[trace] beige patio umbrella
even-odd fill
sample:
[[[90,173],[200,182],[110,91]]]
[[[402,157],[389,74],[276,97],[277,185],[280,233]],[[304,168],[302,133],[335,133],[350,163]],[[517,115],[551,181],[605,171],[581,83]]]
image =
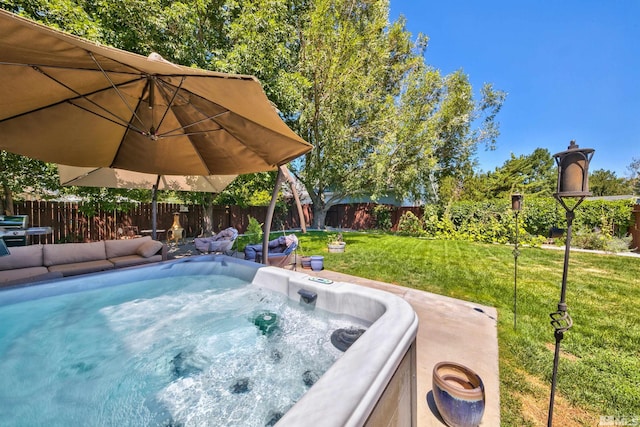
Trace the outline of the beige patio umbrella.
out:
[[[120,169],[108,168],[80,167],[58,164],[58,171],[60,183],[64,186],[80,186],[137,189],[152,189],[155,185],[157,190],[191,191],[202,192],[219,193],[223,190],[235,179],[237,175],[188,176],[182,175],[161,175],[144,173]]]
[[[220,193],[235,179],[237,175],[184,176],[180,175],[159,175],[112,168],[79,167],[57,164],[60,184],[66,186],[77,186],[137,189],[152,189],[152,238],[156,240],[157,220],[157,190],[190,191]]]
[[[0,149],[51,162],[74,166],[115,168],[162,175],[231,175],[272,170],[309,151],[313,147],[288,128],[266,96],[258,80],[251,76],[226,74],[175,65],[154,54],[147,57],[100,45],[63,33],[0,10]]]
[[[122,169],[158,175],[184,175],[191,176],[232,175],[273,170],[311,150],[312,146],[288,128],[266,96],[258,80],[251,76],[226,74],[175,65],[155,54],[145,57],[94,43],[44,26],[0,9],[0,149],[50,162],[74,166]]]

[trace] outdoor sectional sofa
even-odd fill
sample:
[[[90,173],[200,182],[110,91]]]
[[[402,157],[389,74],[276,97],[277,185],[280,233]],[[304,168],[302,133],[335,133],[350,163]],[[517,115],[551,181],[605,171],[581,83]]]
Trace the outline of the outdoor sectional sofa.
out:
[[[140,238],[102,241],[86,243],[76,243],[33,245],[9,248],[11,255],[0,257],[0,286],[39,280],[51,277],[61,277],[95,272],[167,260],[167,246],[160,242],[153,240],[148,236]]]

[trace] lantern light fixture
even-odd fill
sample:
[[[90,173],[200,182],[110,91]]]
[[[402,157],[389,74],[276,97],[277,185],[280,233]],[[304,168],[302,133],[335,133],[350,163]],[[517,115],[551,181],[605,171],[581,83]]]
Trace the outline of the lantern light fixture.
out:
[[[511,195],[512,206],[512,210],[515,212],[521,211],[522,207],[522,202],[523,198],[522,194],[518,193],[515,193]]]
[[[558,166],[558,173],[557,192],[553,195],[557,198],[570,197],[587,197],[592,195],[589,191],[588,174],[589,164],[595,150],[590,148],[580,149],[574,140],[572,140],[567,150],[553,155]]]
[[[513,310],[514,316],[514,330],[518,329],[517,328],[517,287],[518,267],[519,245],[519,230],[518,217],[521,210],[522,206],[523,195],[519,193],[513,193],[511,196],[512,208],[515,218],[515,234],[513,256],[514,254],[514,304]]]
[[[595,149],[582,149],[572,140],[567,150],[554,155],[558,168],[557,192],[553,195],[566,211],[567,229],[560,299],[556,311],[550,314],[551,324],[554,328],[555,346],[551,390],[547,427],[552,427],[555,392],[560,354],[560,345],[565,333],[571,328],[573,324],[566,301],[567,280],[572,233],[572,224],[575,217],[575,210],[586,197],[590,196],[588,178],[588,168]],[[564,198],[578,198],[571,208],[565,203]]]

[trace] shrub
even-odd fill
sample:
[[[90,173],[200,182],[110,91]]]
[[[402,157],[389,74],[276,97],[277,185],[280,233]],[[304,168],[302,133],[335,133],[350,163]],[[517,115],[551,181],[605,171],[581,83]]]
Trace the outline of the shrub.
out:
[[[248,224],[246,232],[249,240],[249,244],[256,244],[262,242],[263,231],[262,228],[262,224],[257,221],[254,217],[248,216]]]
[[[576,218],[574,223],[578,227],[594,230],[599,229],[611,236],[622,237],[626,235],[632,222],[631,212],[633,205],[633,201],[629,199],[627,200],[606,201],[604,200],[586,200],[576,211]]]
[[[423,217],[422,221],[425,234],[432,237],[436,237],[438,230],[439,217],[438,206],[431,204],[425,206],[423,212]]]
[[[393,226],[391,218],[391,208],[386,205],[377,204],[373,209],[373,215],[375,223],[375,228],[385,231],[389,231]]]
[[[629,236],[622,238],[609,235],[606,233],[595,231],[589,231],[579,230],[574,235],[571,242],[572,246],[584,249],[600,250],[610,252],[621,252],[629,250],[632,238]]]
[[[449,204],[445,208],[435,205],[425,205],[422,221],[410,212],[403,214],[398,226],[399,232],[411,235],[425,235],[448,240],[456,239],[489,243],[513,243],[515,239],[515,217],[508,200],[499,199],[479,202],[462,201]],[[631,200],[612,201],[594,200],[586,200],[575,212],[574,229],[576,230],[572,244],[577,247],[613,251],[626,250],[629,246],[624,237],[630,225],[632,204]],[[519,213],[518,232],[519,243],[535,246],[545,243],[552,228],[566,228],[566,212],[553,197],[534,197],[524,199],[522,211]]]
[[[410,211],[406,211],[401,217],[398,224],[398,232],[402,234],[407,234],[413,236],[421,236],[425,234],[423,229],[423,225],[421,220],[414,214]]]

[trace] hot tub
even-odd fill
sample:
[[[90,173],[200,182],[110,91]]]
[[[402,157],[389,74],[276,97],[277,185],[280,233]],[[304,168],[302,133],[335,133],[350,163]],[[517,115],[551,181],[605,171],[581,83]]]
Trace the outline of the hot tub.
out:
[[[225,256],[209,255],[159,263],[155,265],[53,281],[23,288],[0,291],[0,305],[6,305],[26,300],[45,299],[51,296],[88,291],[116,286],[116,282],[139,280],[154,276],[166,278],[176,274],[190,274],[189,271],[221,273],[247,281],[254,287],[283,294],[293,301],[297,301],[309,311],[326,311],[361,320],[368,325],[366,330],[282,416],[277,418],[277,426],[352,426],[375,425],[412,426],[416,425],[415,340],[418,323],[416,314],[407,302],[392,294],[347,283],[326,281],[306,274],[273,267],[267,267]]]

